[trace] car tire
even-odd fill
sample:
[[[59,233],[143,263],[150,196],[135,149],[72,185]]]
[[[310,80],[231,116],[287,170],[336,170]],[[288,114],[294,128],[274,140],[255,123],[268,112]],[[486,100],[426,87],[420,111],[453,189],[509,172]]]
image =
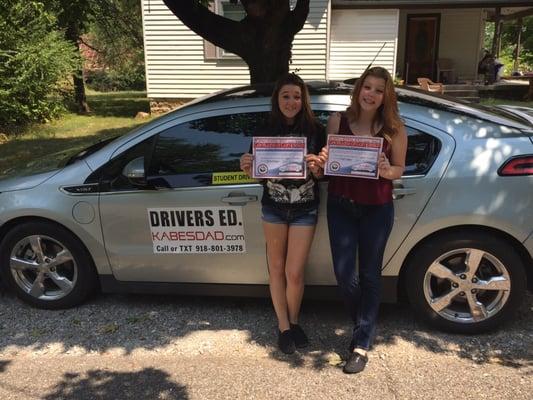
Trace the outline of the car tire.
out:
[[[451,232],[439,235],[422,244],[410,258],[405,283],[409,300],[415,310],[416,314],[436,328],[450,332],[472,334],[491,330],[510,318],[518,308],[523,299],[526,287],[526,275],[523,263],[516,250],[502,238],[483,232],[466,230]]]
[[[16,295],[24,301],[36,307],[46,309],[58,309],[67,308],[80,304],[93,292],[97,283],[96,273],[91,257],[80,241],[69,231],[56,224],[38,221],[25,223],[15,227],[6,234],[0,244],[0,272],[7,287],[13,290]]]

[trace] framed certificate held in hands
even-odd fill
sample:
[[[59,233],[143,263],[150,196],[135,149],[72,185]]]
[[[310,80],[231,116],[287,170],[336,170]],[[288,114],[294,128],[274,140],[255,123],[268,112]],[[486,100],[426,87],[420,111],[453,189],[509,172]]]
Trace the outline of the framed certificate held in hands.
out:
[[[382,150],[383,138],[379,137],[356,136],[350,135],[329,135],[327,140],[328,152],[328,160],[325,167],[325,175],[341,176],[378,179],[379,176],[378,165],[379,156]]]
[[[253,172],[253,178],[259,179],[266,178],[289,179],[305,179],[307,172],[307,166],[305,161],[305,157],[307,150],[307,142],[305,137],[254,137],[252,146],[254,155],[252,168]]]

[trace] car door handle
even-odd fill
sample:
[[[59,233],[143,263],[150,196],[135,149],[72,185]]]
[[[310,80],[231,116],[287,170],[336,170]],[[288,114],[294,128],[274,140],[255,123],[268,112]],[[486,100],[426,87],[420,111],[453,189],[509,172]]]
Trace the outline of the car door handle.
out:
[[[257,199],[259,198],[255,195],[245,195],[241,196],[233,196],[223,197],[221,200],[222,202],[227,203],[233,204],[234,203],[246,203],[259,200]]]
[[[400,199],[407,195],[412,195],[416,193],[416,189],[414,188],[397,187],[393,189],[393,198],[396,199]]]

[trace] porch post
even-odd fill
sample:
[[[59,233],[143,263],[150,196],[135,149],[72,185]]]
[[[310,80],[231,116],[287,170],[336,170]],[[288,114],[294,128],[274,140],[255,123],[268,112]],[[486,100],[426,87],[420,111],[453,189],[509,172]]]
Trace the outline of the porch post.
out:
[[[515,50],[514,59],[514,64],[513,71],[518,71],[519,69],[519,59],[521,43],[521,34],[523,21],[520,17],[517,21],[518,29],[517,38],[517,42]]]
[[[495,27],[492,46],[492,50],[491,52],[494,57],[497,58],[499,57],[501,41],[502,25],[503,21],[501,18],[501,7],[496,7],[494,21],[495,19]]]

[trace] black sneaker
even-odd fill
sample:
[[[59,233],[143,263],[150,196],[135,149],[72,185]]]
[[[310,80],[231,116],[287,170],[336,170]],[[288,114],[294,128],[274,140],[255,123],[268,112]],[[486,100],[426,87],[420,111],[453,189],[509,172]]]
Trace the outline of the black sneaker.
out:
[[[365,367],[368,360],[368,357],[360,354],[354,351],[350,356],[345,365],[342,372],[349,374],[354,374],[363,371]]]
[[[296,348],[303,348],[308,346],[309,342],[308,338],[302,328],[297,324],[290,324],[290,329],[294,343],[295,343]]]
[[[286,354],[291,354],[295,352],[295,344],[290,329],[288,329],[282,332],[279,332],[278,337],[278,346],[281,351]]]

